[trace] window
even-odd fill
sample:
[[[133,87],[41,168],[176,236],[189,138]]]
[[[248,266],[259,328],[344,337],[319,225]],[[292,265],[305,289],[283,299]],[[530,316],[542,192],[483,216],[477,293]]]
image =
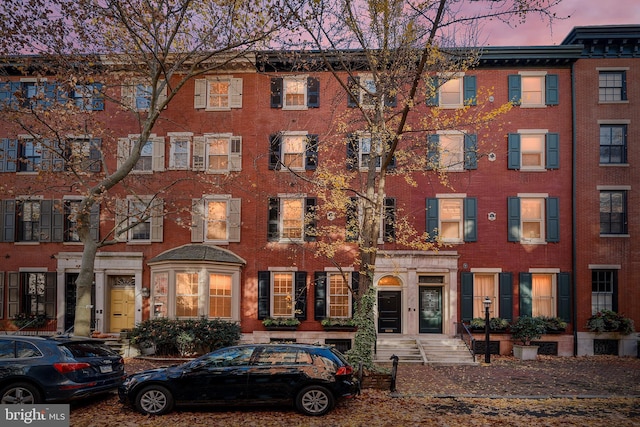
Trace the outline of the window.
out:
[[[56,282],[57,276],[55,272],[8,272],[7,312],[8,318],[14,318],[17,314],[34,315],[44,315],[50,319],[55,318],[56,312]]]
[[[477,169],[477,135],[473,134],[467,134],[460,132],[452,131],[435,134],[428,135],[427,148],[427,169],[435,170],[458,171]]]
[[[627,100],[626,85],[626,72],[621,70],[619,71],[599,71],[599,102],[614,102]]]
[[[524,107],[544,107],[547,105],[557,105],[559,100],[558,75],[532,71],[530,72],[521,72],[516,75],[508,75],[509,100],[515,104]]]
[[[608,190],[606,191],[600,191],[600,235],[615,234],[627,234],[627,190]]]
[[[258,318],[262,320],[269,317],[274,317],[297,318],[304,321],[306,317],[307,272],[292,271],[285,268],[281,269],[278,268],[277,271],[262,271],[258,272]]]
[[[609,310],[616,311],[614,295],[617,283],[617,270],[592,270],[592,315],[603,310]]]
[[[163,137],[158,137],[154,134],[151,134],[147,141],[142,141],[141,154],[137,162],[132,171],[134,173],[150,173],[165,170],[165,143]],[[122,165],[126,159],[132,155],[134,148],[141,135],[129,135],[128,138],[120,138],[118,141],[118,151],[117,155],[118,163],[118,168]]]
[[[227,173],[231,171],[240,171],[242,168],[242,137],[226,133],[224,134],[207,134],[202,137],[194,137],[194,143],[193,166],[194,170],[204,170],[209,173]]]
[[[18,202],[18,241],[27,242],[32,241],[36,242],[40,241],[40,229],[39,229],[41,214],[41,204],[40,200],[23,200]]]
[[[317,166],[318,140],[318,135],[311,135],[306,132],[299,132],[287,131],[276,134],[270,136],[270,146],[269,169],[274,170],[292,170],[296,171],[311,170],[315,170]]]
[[[116,200],[116,238],[120,239],[133,243],[144,243],[159,242],[163,241],[163,225],[164,207],[162,199],[157,198],[150,196],[130,196],[127,200]]]
[[[30,108],[42,108],[47,109],[60,97],[58,84],[54,83],[48,83],[45,79],[29,78],[25,78],[18,81],[0,83],[0,109],[17,109],[21,107]]]
[[[209,274],[209,309],[208,313],[210,318],[231,318],[232,308],[232,279],[231,275],[223,274]]]
[[[269,199],[268,236],[268,241],[279,241],[283,242],[294,241],[308,241],[315,240],[315,230],[316,220],[315,216],[316,198],[307,198],[294,195],[283,195],[282,197]]]
[[[194,108],[199,109],[204,109],[210,111],[223,111],[242,107],[242,90],[243,82],[241,78],[235,78],[228,76],[209,76],[205,79],[198,79],[195,81],[194,104]]]
[[[43,150],[41,142],[28,138],[19,139],[20,143],[18,150],[18,172],[30,172],[39,171],[43,155]]]
[[[328,317],[333,318],[351,318],[353,311],[353,293],[358,292],[359,272],[347,272],[343,273],[335,271],[336,272],[317,271],[314,275],[314,285],[315,305],[314,320],[321,320]]]
[[[559,198],[533,194],[520,197],[512,197],[508,198],[508,240],[511,241],[532,244],[538,244],[546,242],[559,242]]]
[[[501,317],[495,314],[500,312],[500,307],[498,306],[499,300],[497,292],[498,287],[497,278],[497,274],[490,274],[474,273],[473,278],[473,318],[485,318],[484,300],[488,296],[492,303],[490,307],[490,317]]]
[[[219,244],[226,244],[230,242],[240,242],[241,218],[241,199],[237,198],[233,198],[228,195],[213,195],[193,200],[192,229],[192,242],[213,242]]]
[[[199,279],[198,273],[176,273],[176,317],[191,317],[193,318],[198,317],[198,292],[199,286],[198,277]]]
[[[392,88],[383,92],[379,91],[375,81],[373,75],[369,74],[364,74],[362,75],[348,78],[347,85],[349,89],[349,96],[347,97],[348,107],[352,107],[373,108],[379,100],[383,101],[385,106],[394,107],[397,105],[397,100],[395,95],[390,93]]]
[[[82,111],[100,111],[104,110],[104,98],[102,92],[102,84],[98,83],[91,84],[79,84],[75,85],[75,88],[72,93],[73,102],[76,107]]]
[[[513,318],[513,277],[512,273],[506,272],[501,272],[500,269],[495,269],[485,268],[478,271],[466,272],[461,272],[460,282],[461,280],[461,317],[464,322],[469,322],[474,318],[485,318],[485,313],[483,301],[487,296],[491,299],[492,303],[490,307],[490,317],[498,317],[511,321]]]
[[[477,198],[469,198],[464,194],[459,195],[451,194],[445,195],[436,195],[439,197],[427,199],[427,226],[426,230],[429,235],[429,240],[434,241],[438,239],[445,243],[454,243],[473,242],[477,241]]]
[[[517,133],[512,133],[508,134],[508,169],[527,171],[541,171],[555,169],[559,169],[559,134],[555,133],[550,133],[546,130],[521,130]]]
[[[80,238],[78,233],[76,216],[79,210],[81,202],[80,200],[65,200],[64,205],[64,242],[80,242]]]
[[[396,200],[393,198],[386,197],[380,213],[380,222],[378,244],[394,241],[396,236]],[[360,235],[360,231],[364,217],[364,213],[363,200],[354,197],[350,199],[346,214],[346,228],[345,233],[346,237],[346,241],[357,241]]]
[[[207,261],[201,265],[198,256],[188,251],[183,253],[179,261],[169,260],[160,261],[152,266],[151,277],[151,302],[154,318],[196,318],[203,317],[211,319],[240,320],[240,270],[243,264],[240,259],[232,260],[223,251],[207,250]],[[178,247],[177,251],[183,250]]]
[[[366,132],[359,132],[348,135],[347,146],[347,170],[367,170],[373,158],[375,163],[377,169],[381,168],[383,157],[388,150],[388,146],[381,139]],[[388,167],[390,169],[395,168],[395,157],[393,157]]]
[[[183,134],[177,133],[168,133],[170,140],[170,150],[169,169],[178,170],[184,170],[189,169],[191,140],[192,134],[188,133]]]
[[[625,164],[627,161],[627,124],[609,124],[607,125],[600,125],[600,164]]]
[[[329,317],[334,318],[347,318],[351,317],[352,310],[351,307],[351,298],[348,281],[339,273],[329,273],[328,278],[329,289],[328,296],[328,309]]]
[[[525,273],[520,273],[519,278],[520,312],[520,316],[530,316],[534,317],[538,316],[559,317],[567,322],[571,322],[571,284],[570,273],[565,273],[552,271],[545,271],[541,269],[532,269],[533,271]]]
[[[427,92],[427,105],[432,106],[438,106],[442,108],[460,108],[464,105],[476,105],[477,101],[476,88],[476,76],[468,76],[458,74],[446,76],[446,75],[430,77],[428,80]]]
[[[63,170],[98,172],[102,171],[102,162],[101,139],[97,138],[81,137],[71,138],[66,140],[63,150],[63,158],[56,158],[53,152],[54,157],[52,160],[53,165],[48,169],[57,170]],[[50,161],[44,157],[43,163]]]
[[[153,92],[154,88],[149,81],[133,79],[126,82],[122,87],[122,101],[124,106],[134,111],[148,111],[151,107],[151,103],[153,96]],[[166,99],[166,88],[160,88],[162,82],[158,80],[157,84],[158,96],[156,102],[157,106],[161,105]]]
[[[319,79],[302,75],[299,76],[290,76],[274,78],[271,79],[271,108],[281,108],[285,110],[304,110],[308,108],[319,108]]]

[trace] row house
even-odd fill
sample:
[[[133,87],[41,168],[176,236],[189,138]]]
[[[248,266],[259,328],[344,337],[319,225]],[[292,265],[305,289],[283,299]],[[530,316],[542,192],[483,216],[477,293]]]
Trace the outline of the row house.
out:
[[[320,321],[325,318],[349,318],[353,309],[351,291],[359,286],[351,250],[331,260],[315,255],[321,227],[336,226],[350,240],[349,220],[360,213],[350,208],[344,217],[322,209],[322,200],[305,180],[326,164],[339,165],[352,174],[362,173],[371,151],[371,137],[354,125],[344,132],[336,123],[352,111],[354,100],[366,103],[366,93],[347,94],[328,71],[293,72],[277,52],[261,54],[254,64],[205,75],[187,83],[169,104],[144,147],[128,186],[115,187],[115,200],[98,204],[91,213],[93,238],[101,239],[120,229],[119,242],[99,249],[94,272],[93,329],[115,334],[151,317],[190,318],[202,316],[240,322],[244,340],[260,342],[284,338],[349,346],[354,333],[323,331]],[[632,94],[632,61],[589,65],[581,37],[574,36],[560,46],[484,48],[477,66],[439,85],[438,93],[415,108],[419,116],[437,107],[444,111],[481,108],[474,100],[487,93],[485,104],[496,107],[512,101],[515,106],[486,129],[449,129],[426,134],[425,170],[412,175],[413,186],[400,174],[388,176],[374,282],[377,294],[376,318],[379,336],[455,335],[458,323],[484,316],[483,298],[491,298],[491,316],[512,320],[522,315],[559,317],[570,323],[565,334],[554,338],[556,354],[575,355],[596,290],[609,270],[616,281],[607,304],[640,318],[629,302],[631,267],[639,261],[626,227],[626,237],[597,233],[596,208],[586,209],[580,203],[593,204],[600,193],[600,224],[603,228],[603,197],[623,194],[632,206],[633,163],[612,168],[594,163],[585,173],[580,156],[598,157],[583,150],[589,140],[603,153],[602,131],[634,123],[627,102],[599,103],[587,74],[624,70],[627,92]],[[143,81],[125,80],[124,84],[94,83],[66,88],[51,81],[20,75],[16,68],[4,67],[8,75],[0,85],[0,177],[0,323],[12,330],[11,319],[20,314],[46,314],[53,329],[63,332],[74,324],[75,280],[79,272],[82,248],[71,217],[79,202],[67,165],[73,161],[90,175],[112,170],[126,157],[139,131],[133,114],[108,101],[115,98],[141,114],[149,107],[149,88]],[[10,120],[12,105],[34,103],[45,107],[54,101],[71,103],[108,129],[69,136],[54,154],[41,148],[43,143]],[[415,229],[445,243],[438,251],[411,250],[395,240],[396,217],[403,215]],[[296,332],[267,331],[261,321],[271,317],[300,319]],[[587,230],[595,230],[600,257],[595,257]],[[444,185],[430,168],[446,170],[449,182]],[[585,105],[593,109],[593,117],[579,123]],[[364,71],[351,77],[367,83],[372,76]],[[503,339],[499,352],[508,353],[511,345]],[[619,220],[610,215],[608,227],[617,227]],[[396,100],[389,97],[387,105],[395,109]],[[612,169],[620,179],[607,178]],[[148,205],[151,213],[139,221]]]

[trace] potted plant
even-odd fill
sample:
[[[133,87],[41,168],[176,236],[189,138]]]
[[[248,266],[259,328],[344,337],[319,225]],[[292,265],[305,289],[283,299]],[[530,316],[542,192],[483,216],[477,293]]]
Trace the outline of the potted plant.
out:
[[[39,328],[45,326],[48,320],[46,314],[21,313],[17,313],[12,320],[12,321],[18,329],[27,328]]]
[[[521,316],[511,325],[511,332],[513,340],[521,344],[514,344],[513,349],[514,356],[522,360],[534,360],[537,358],[538,346],[531,345],[532,340],[539,339],[545,332],[545,324],[539,317]]]
[[[505,319],[497,317],[492,317],[489,322],[489,327],[491,331],[498,332],[503,332],[507,330],[509,326],[509,322]],[[474,331],[485,331],[485,319],[481,318],[473,318],[469,324],[469,328]]]
[[[300,322],[297,318],[288,317],[286,318],[267,318],[262,321],[264,327],[268,330],[295,330],[299,326]]]
[[[354,318],[326,318],[321,321],[322,326],[326,330],[336,330],[351,331],[355,331],[357,328]]]

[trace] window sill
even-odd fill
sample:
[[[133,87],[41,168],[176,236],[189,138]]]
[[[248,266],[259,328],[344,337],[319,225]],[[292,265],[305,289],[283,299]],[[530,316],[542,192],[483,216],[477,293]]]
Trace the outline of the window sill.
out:
[[[549,107],[545,104],[534,104],[526,105],[522,104],[521,103],[520,108],[527,109],[541,109]]]
[[[600,237],[603,238],[630,238],[630,234],[624,234],[620,233],[622,234],[600,234]]]
[[[230,107],[227,107],[223,108],[205,108],[204,111],[211,112],[218,112],[231,111],[231,109]]]
[[[283,106],[282,109],[284,111],[288,110],[289,111],[301,111],[308,110],[308,107],[306,106]]]
[[[545,168],[521,168],[520,171],[523,172],[547,172],[547,169]]]
[[[521,240],[520,243],[524,245],[546,245],[547,243],[546,241],[536,240]]]
[[[598,104],[628,104],[629,102],[629,100],[610,101],[600,101],[599,99]]]
[[[149,240],[144,240],[146,241],[127,241],[126,243],[129,245],[150,245],[153,243]]]
[[[628,163],[604,163],[606,164],[600,163],[599,166],[602,167],[628,167],[631,165]]]
[[[13,243],[18,246],[29,246],[38,245],[42,242],[36,241],[17,241]]]

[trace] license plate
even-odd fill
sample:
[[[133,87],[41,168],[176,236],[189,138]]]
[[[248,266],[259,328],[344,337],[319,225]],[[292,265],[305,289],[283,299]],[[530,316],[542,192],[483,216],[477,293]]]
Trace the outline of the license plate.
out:
[[[101,365],[99,368],[101,373],[108,373],[113,372],[113,369],[111,365]]]

